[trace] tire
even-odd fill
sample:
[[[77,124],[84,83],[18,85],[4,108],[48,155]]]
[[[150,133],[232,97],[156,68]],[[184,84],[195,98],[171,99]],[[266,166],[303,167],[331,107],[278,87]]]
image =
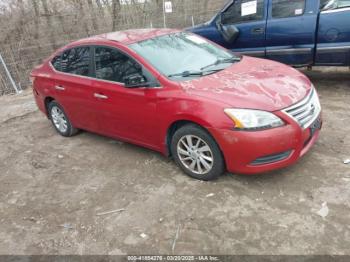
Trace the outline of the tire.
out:
[[[65,137],[70,137],[75,135],[78,131],[78,129],[74,128],[74,127],[67,116],[62,107],[62,106],[55,101],[51,101],[48,106],[48,110],[49,116],[53,126],[59,134]]]
[[[192,124],[187,124],[176,131],[173,136],[171,142],[171,152],[175,161],[187,175],[193,178],[206,181],[214,180],[224,173],[225,167],[224,159],[219,147],[216,142],[210,134],[199,126]]]

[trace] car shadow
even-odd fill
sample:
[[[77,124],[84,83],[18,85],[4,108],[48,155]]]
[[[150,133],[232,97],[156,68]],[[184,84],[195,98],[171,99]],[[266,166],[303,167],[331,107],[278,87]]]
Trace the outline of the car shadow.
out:
[[[179,174],[182,174],[183,176],[187,176],[175,163],[171,157],[167,157],[159,152],[140,146],[119,140],[114,139],[97,134],[86,131],[82,131],[78,136],[82,136],[84,138],[92,139],[96,142],[100,142],[104,144],[109,145],[117,146],[119,151],[121,150],[130,155],[135,155],[135,158],[145,161],[150,158],[155,158],[160,161],[166,165],[170,165],[174,168],[175,167]],[[266,182],[279,180],[283,180],[285,176],[294,172],[296,167],[292,166],[278,170],[257,174],[250,175],[242,174],[225,173],[216,180],[216,182],[223,182],[227,181],[232,180],[238,181],[243,183],[262,182]],[[190,180],[196,180],[189,177],[187,178]]]
[[[341,68],[339,69],[316,69],[311,71],[305,70],[301,70],[305,75],[309,77],[312,82],[316,83],[321,82],[325,83],[330,82],[334,82],[336,87],[337,86],[341,85],[342,87],[346,87],[350,88],[350,84],[346,84],[346,83],[350,83],[350,69],[346,68]],[[326,85],[328,86],[323,86],[323,88],[327,88],[330,86]]]

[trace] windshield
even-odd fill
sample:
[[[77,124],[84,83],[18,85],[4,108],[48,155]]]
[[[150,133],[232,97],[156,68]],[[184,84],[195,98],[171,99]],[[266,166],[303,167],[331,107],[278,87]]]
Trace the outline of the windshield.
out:
[[[200,37],[193,34],[180,32],[182,33],[177,33],[158,37],[132,44],[129,47],[135,51],[144,58],[160,72],[164,75],[171,78],[180,79],[188,77],[198,77],[224,69],[234,62],[238,61],[239,58],[230,52],[211,43]]]

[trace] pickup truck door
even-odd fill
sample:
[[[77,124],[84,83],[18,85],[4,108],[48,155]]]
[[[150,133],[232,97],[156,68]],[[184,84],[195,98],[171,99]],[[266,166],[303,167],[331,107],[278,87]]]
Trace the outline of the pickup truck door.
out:
[[[339,0],[337,1],[326,1],[326,4],[320,14],[318,32],[318,39],[315,63],[317,65],[333,65],[337,66],[350,65],[350,29],[349,25],[350,17],[350,0]]]
[[[266,28],[267,8],[268,0],[235,0],[226,6],[216,20],[216,25],[221,34],[222,38],[221,40],[215,39],[214,41],[233,51],[253,56],[258,56],[265,57],[265,36]],[[231,33],[231,40],[230,38]]]
[[[293,65],[313,65],[315,47],[318,11],[319,1],[311,0],[295,0],[291,1],[287,0],[269,0],[269,13],[267,22],[266,41],[266,56],[270,59]]]

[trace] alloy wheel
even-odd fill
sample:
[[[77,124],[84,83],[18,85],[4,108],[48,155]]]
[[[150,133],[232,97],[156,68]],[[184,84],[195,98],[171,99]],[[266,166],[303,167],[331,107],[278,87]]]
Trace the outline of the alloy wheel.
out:
[[[53,106],[51,109],[51,116],[54,124],[57,129],[62,133],[63,133],[67,132],[68,128],[68,122],[62,110],[58,107],[57,106]]]
[[[213,154],[208,144],[202,139],[196,136],[192,135],[186,135],[181,138],[178,142],[177,147],[177,153],[180,160],[183,165],[193,173],[203,175],[209,173],[213,167],[214,161]]]

